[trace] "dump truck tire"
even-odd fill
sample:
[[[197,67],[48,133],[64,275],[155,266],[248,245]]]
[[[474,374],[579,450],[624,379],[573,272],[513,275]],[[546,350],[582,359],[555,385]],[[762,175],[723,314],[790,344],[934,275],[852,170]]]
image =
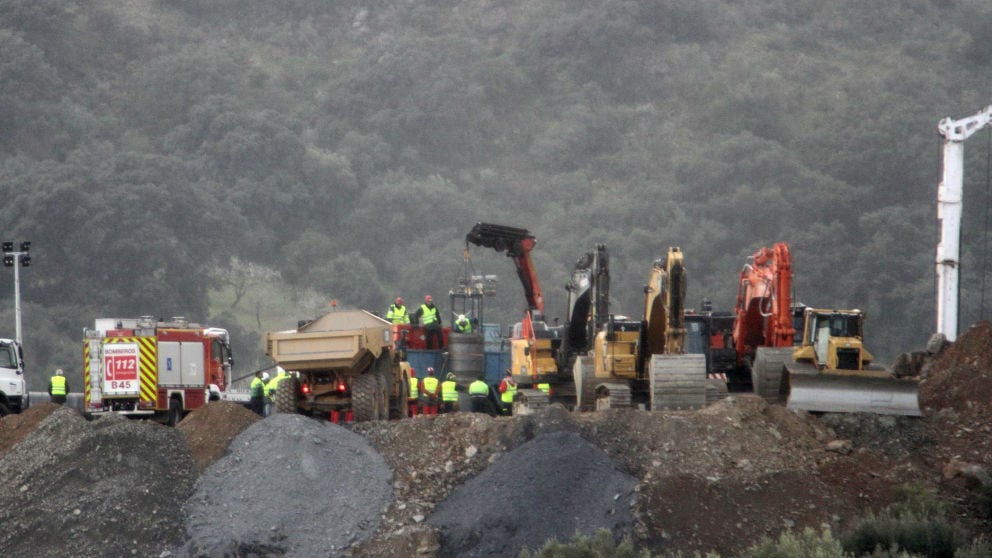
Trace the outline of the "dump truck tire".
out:
[[[379,411],[377,407],[378,400],[376,396],[378,382],[375,374],[363,374],[354,378],[351,385],[353,414],[355,422],[360,422],[374,420],[379,416]]]
[[[274,409],[276,413],[293,414],[297,413],[298,396],[299,382],[297,378],[290,376],[280,381],[274,396]]]
[[[399,393],[397,396],[393,414],[390,418],[400,419],[407,418],[409,411],[409,401],[407,395],[409,392],[409,381],[407,375],[401,371],[399,374]]]

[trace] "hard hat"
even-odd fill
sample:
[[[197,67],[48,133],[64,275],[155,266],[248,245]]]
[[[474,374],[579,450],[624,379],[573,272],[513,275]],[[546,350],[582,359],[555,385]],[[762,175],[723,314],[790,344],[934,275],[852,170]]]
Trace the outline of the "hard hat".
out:
[[[433,300],[431,295],[427,295],[424,297],[424,301],[427,302],[432,302]]]
[[[435,371],[433,367],[428,367],[426,371],[427,371],[428,374],[433,374]]]
[[[459,316],[458,314],[457,321],[459,322],[463,322],[468,320],[464,314],[460,314]]]
[[[395,300],[395,304],[401,306],[405,303],[401,297],[397,297]]]
[[[411,367],[410,370],[410,375],[411,377],[415,377],[416,375],[416,371],[415,369]]]
[[[278,375],[284,375],[286,374],[286,370],[282,367],[281,366],[277,366],[276,370]]]
[[[263,372],[262,375],[262,380],[268,380],[270,377],[268,373],[269,372]]]
[[[62,369],[60,368],[55,371],[55,374],[60,376],[64,375],[64,373]]]
[[[449,372],[446,377],[447,380],[455,380],[456,378],[455,374],[453,372]]]

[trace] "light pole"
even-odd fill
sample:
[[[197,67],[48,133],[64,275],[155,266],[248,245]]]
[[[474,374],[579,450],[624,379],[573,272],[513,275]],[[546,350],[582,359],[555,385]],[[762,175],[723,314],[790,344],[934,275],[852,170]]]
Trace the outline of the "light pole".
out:
[[[19,346],[23,347],[22,337],[20,295],[19,280],[19,267],[29,267],[31,258],[29,254],[30,244],[29,240],[21,243],[19,251],[14,251],[14,242],[2,242],[2,249],[4,254],[3,259],[4,266],[14,268],[14,283],[15,295],[14,299],[15,309],[15,332],[16,340]]]

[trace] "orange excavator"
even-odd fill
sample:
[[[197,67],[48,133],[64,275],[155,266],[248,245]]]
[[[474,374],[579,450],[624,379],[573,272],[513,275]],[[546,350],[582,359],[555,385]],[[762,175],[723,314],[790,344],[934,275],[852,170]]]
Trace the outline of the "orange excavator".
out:
[[[780,388],[783,365],[792,358],[796,330],[793,323],[793,311],[791,299],[792,275],[791,256],[787,244],[779,242],[769,248],[765,246],[749,257],[740,274],[736,305],[733,337],[737,359],[737,368],[728,378],[728,390],[733,392],[752,391],[768,400],[780,402]]]

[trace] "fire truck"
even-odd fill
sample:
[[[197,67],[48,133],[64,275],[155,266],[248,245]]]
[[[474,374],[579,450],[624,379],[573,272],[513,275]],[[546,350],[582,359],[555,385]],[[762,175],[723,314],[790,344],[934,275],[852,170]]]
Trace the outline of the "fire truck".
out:
[[[180,317],[163,320],[145,316],[134,319],[108,318],[96,319],[94,328],[84,330],[84,409],[91,413],[116,413],[139,418],[151,418],[173,426],[181,420],[185,413],[201,407],[211,400],[219,400],[230,384],[232,359],[228,330],[201,326]]]

